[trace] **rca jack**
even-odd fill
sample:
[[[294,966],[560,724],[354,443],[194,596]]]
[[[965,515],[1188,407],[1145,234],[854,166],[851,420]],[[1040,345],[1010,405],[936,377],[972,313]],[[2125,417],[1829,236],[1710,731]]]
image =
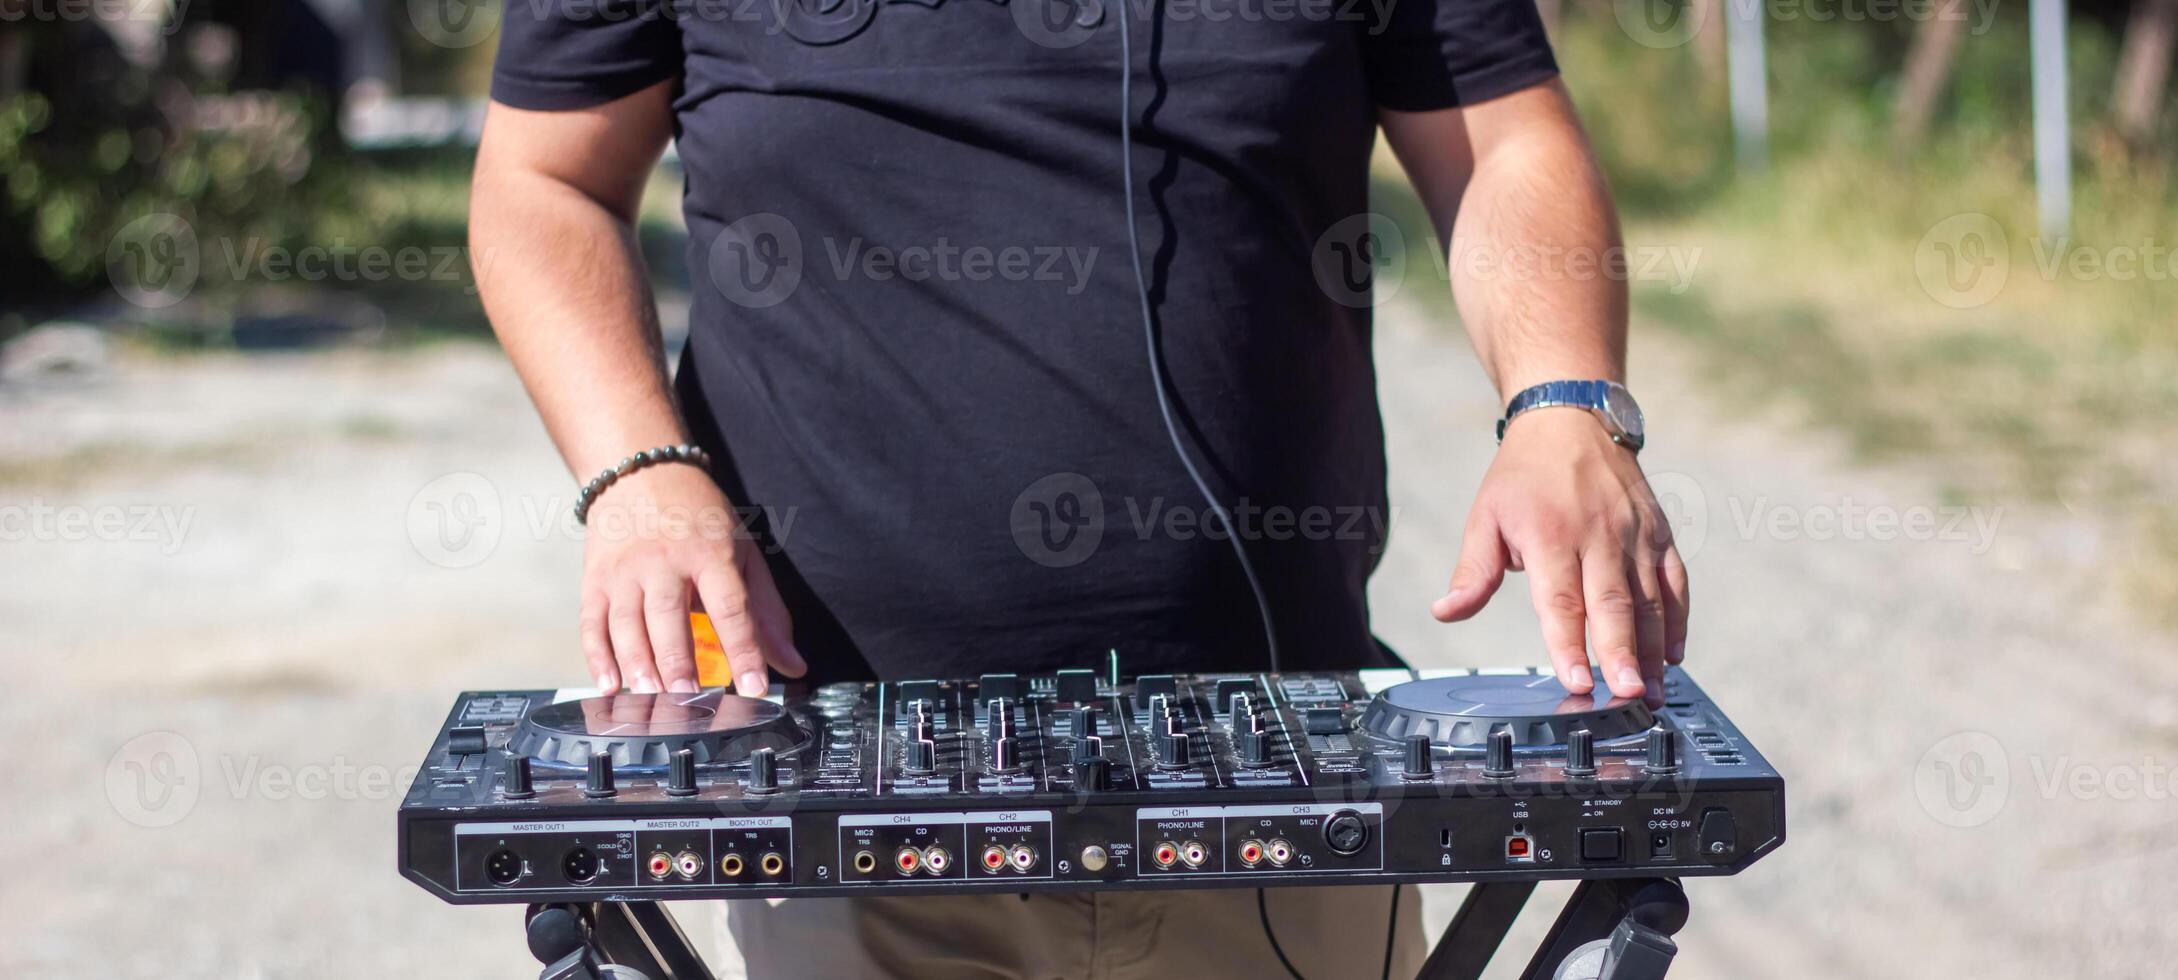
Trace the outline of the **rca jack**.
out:
[[[1026,873],[1036,865],[1038,857],[1037,852],[1027,844],[1018,844],[1011,849],[1008,856],[1011,865],[1015,872]]]
[[[1190,840],[1180,847],[1180,860],[1190,867],[1200,867],[1207,859],[1208,853],[1206,847],[1199,841]]]
[[[943,876],[950,865],[950,854],[945,848],[933,846],[924,850],[923,859],[924,866],[932,875]]]
[[[914,875],[922,866],[922,853],[914,847],[901,847],[896,854],[895,861],[896,867],[902,875]]]
[[[1169,841],[1163,841],[1154,846],[1152,853],[1152,860],[1158,868],[1170,868],[1179,860],[1179,849],[1176,843]]]
[[[1293,858],[1293,848],[1289,841],[1279,838],[1269,842],[1266,853],[1269,860],[1275,866],[1284,866]]]
[[[1244,866],[1253,867],[1260,863],[1264,856],[1264,844],[1258,840],[1250,839],[1242,842],[1239,849],[1239,858]]]
[[[704,865],[703,860],[700,856],[691,851],[684,851],[675,856],[674,863],[674,869],[680,877],[686,880],[692,880],[701,874]]]
[[[663,852],[655,852],[650,855],[646,865],[649,875],[656,880],[662,880],[668,876],[673,869],[673,857]]]
[[[743,871],[745,867],[745,861],[739,854],[729,853],[720,858],[719,869],[725,877],[738,877]]]
[[[1004,869],[1008,862],[1007,851],[1001,846],[994,844],[985,848],[981,857],[982,865],[986,873],[996,873]]]

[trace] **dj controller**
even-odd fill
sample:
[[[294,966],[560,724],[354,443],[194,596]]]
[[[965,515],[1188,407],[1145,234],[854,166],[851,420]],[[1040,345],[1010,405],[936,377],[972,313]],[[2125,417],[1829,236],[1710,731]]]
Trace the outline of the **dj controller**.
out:
[[[1663,703],[1569,693],[1550,673],[1516,669],[1136,676],[1067,669],[1052,675],[828,685],[758,700],[712,690],[688,695],[495,690],[459,696],[398,814],[402,873],[450,903],[530,903],[1040,891],[1724,875],[1739,871],[1784,841],[1783,778],[1683,671],[1667,674]]]

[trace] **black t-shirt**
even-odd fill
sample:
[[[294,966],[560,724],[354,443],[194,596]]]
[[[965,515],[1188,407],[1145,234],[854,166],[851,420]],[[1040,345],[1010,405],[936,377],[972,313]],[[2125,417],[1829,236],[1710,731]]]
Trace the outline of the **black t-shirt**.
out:
[[[530,109],[580,109],[672,78],[693,288],[690,335],[676,383],[696,438],[714,450],[729,497],[765,513],[773,566],[815,678],[948,676],[1098,665],[1115,648],[1126,671],[1263,669],[1266,654],[1256,606],[1236,559],[1169,446],[1149,369],[1122,207],[1117,2],[1130,2],[1137,229],[1182,436],[1233,518],[1268,591],[1286,669],[1372,666],[1393,662],[1369,632],[1364,590],[1389,522],[1365,279],[1349,269],[1365,219],[1377,109],[1430,110],[1490,99],[1550,78],[1556,69],[1532,0],[779,0],[507,0],[492,94],[499,102]]]

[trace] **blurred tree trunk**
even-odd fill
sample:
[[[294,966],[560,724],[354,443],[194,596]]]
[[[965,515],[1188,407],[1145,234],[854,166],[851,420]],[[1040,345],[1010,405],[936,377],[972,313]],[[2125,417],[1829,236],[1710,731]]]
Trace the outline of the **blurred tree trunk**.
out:
[[[2126,32],[2112,95],[2113,113],[2121,134],[2136,146],[2150,142],[2160,117],[2171,65],[2174,38],[2178,38],[2178,0],[2135,0]]]
[[[1893,139],[1903,147],[1918,144],[1948,86],[1956,60],[1956,54],[1968,23],[1962,11],[1958,16],[1939,15],[1923,22],[1917,28],[1906,60],[1905,75],[1894,109]]]

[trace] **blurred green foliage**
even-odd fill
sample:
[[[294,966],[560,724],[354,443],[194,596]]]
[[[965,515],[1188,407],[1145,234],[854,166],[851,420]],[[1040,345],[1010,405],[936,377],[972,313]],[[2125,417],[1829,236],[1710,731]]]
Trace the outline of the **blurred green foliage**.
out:
[[[324,101],[301,92],[253,92],[225,96],[215,85],[169,65],[149,69],[130,64],[105,45],[97,31],[64,24],[25,24],[33,86],[0,96],[0,164],[8,231],[0,236],[0,255],[10,264],[11,306],[68,298],[96,289],[104,278],[107,246],[120,229],[145,214],[170,213],[187,220],[201,235],[236,235],[286,243],[307,236],[319,215],[350,206],[350,183],[326,161],[329,139]]]

